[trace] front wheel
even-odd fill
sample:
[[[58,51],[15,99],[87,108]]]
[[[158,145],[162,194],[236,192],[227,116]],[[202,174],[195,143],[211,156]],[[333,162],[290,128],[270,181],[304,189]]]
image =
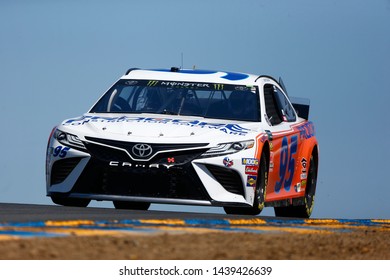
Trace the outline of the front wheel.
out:
[[[151,204],[152,203],[145,202],[141,202],[123,201],[113,201],[114,207],[117,209],[137,210],[148,210]]]
[[[268,177],[268,173],[267,162],[264,154],[261,155],[260,163],[256,185],[254,201],[252,207],[224,207],[225,212],[228,214],[253,215],[259,215],[263,209],[266,195],[266,189]]]
[[[279,207],[274,207],[275,216],[280,217],[288,217],[305,218],[309,218],[311,215],[313,210],[317,179],[317,171],[318,165],[312,154],[310,158],[310,163],[307,182],[304,199],[304,205],[295,206]]]

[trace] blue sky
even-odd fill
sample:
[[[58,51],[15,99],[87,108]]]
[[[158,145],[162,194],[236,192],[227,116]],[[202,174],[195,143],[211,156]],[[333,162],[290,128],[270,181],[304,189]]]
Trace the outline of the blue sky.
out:
[[[242,1],[221,0],[191,1],[168,0],[164,1],[48,1],[17,1],[5,0],[0,2],[0,115],[3,123],[0,140],[1,151],[0,164],[0,202],[51,204],[50,199],[45,196],[44,162],[47,139],[52,128],[64,119],[85,113],[103,92],[130,67],[159,68],[180,66],[183,52],[185,68],[213,69],[282,76],[290,95],[311,98],[311,119],[315,122],[320,148],[320,164],[314,218],[390,218],[390,186],[388,181],[390,124],[387,119],[390,100],[390,0],[359,1],[355,0],[329,1],[248,0]],[[220,208],[153,206],[154,209],[222,212]],[[266,209],[262,215],[273,215],[273,209]],[[96,203],[91,206],[111,206],[111,203]]]

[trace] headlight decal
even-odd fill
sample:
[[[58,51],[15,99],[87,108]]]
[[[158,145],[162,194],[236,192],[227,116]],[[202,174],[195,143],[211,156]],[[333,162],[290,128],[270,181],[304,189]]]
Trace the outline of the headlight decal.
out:
[[[57,141],[66,146],[67,146],[80,150],[85,151],[86,149],[82,141],[75,135],[67,133],[57,129],[54,133],[54,138],[58,140]]]
[[[246,141],[235,142],[225,143],[221,143],[216,146],[211,148],[203,154],[202,153],[202,157],[213,157],[231,154],[248,149],[253,148],[254,146],[254,140],[248,140]]]

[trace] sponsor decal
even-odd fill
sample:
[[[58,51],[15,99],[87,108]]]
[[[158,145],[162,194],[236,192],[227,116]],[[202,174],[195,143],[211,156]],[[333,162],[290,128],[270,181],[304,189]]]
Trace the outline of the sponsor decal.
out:
[[[214,89],[217,90],[223,90],[224,89],[224,85],[222,84],[214,84]]]
[[[301,173],[300,176],[301,181],[302,180],[307,179],[307,173]]]
[[[258,173],[258,166],[246,166],[245,169],[245,174],[248,175],[257,175]]]
[[[235,88],[233,89],[240,91],[247,91],[253,88],[251,87],[253,86],[235,86]]]
[[[296,192],[300,192],[301,190],[301,183],[298,183],[298,184],[294,186],[295,193]]]
[[[269,171],[272,172],[274,167],[274,152],[270,152],[270,160],[269,167]]]
[[[232,161],[229,157],[225,157],[223,160],[223,162],[224,166],[229,167],[233,166],[233,159]]]
[[[300,135],[300,139],[308,139],[314,136],[315,135],[315,131],[314,126],[312,122],[306,122],[306,123],[302,125],[297,127],[298,130]]]
[[[161,81],[161,86],[172,87],[192,88],[210,88],[210,85],[206,83],[197,83],[183,82],[165,81]],[[223,85],[222,86],[223,88]],[[214,88],[215,90],[215,87]]]
[[[255,176],[249,175],[251,176],[247,176],[247,184],[246,186],[250,187],[254,187],[256,183],[257,179],[257,176]]]
[[[122,116],[120,117],[111,117],[93,116],[85,115],[78,118],[70,119],[62,123],[64,125],[76,126],[83,125],[89,123],[120,123],[124,122],[129,123],[145,123],[168,124],[201,128],[214,129],[225,133],[231,135],[245,136],[251,130],[241,126],[237,124],[229,124],[213,123],[196,120],[190,121],[180,119],[162,118],[154,118]]]
[[[307,161],[305,158],[302,158],[301,162],[302,170],[301,168],[302,173],[306,173]]]
[[[137,81],[132,80],[129,80],[125,81],[125,84],[128,85],[135,85],[139,82]]]
[[[154,81],[152,80],[148,82],[147,85],[149,87],[153,87],[157,85],[158,85],[159,81]]]
[[[242,165],[251,166],[258,166],[259,164],[259,163],[258,159],[254,158],[242,158]]]

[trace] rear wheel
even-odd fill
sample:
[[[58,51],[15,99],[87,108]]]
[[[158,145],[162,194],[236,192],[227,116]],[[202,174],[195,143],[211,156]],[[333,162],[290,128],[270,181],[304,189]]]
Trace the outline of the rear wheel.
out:
[[[145,202],[119,201],[113,201],[114,207],[117,209],[142,210],[148,210],[151,204],[152,203]]]
[[[83,207],[87,207],[91,200],[89,199],[74,198],[60,197],[51,197],[53,203],[64,206]]]
[[[267,163],[266,159],[263,153],[260,160],[260,163],[256,185],[254,202],[252,207],[224,207],[225,212],[228,214],[253,215],[259,215],[263,209],[266,195],[266,187],[268,178]]]
[[[307,183],[304,200],[304,205],[295,206],[279,207],[274,207],[275,212],[275,216],[280,217],[286,217],[309,218],[311,215],[313,210],[317,179],[317,169],[318,165],[312,154],[310,161]]]

